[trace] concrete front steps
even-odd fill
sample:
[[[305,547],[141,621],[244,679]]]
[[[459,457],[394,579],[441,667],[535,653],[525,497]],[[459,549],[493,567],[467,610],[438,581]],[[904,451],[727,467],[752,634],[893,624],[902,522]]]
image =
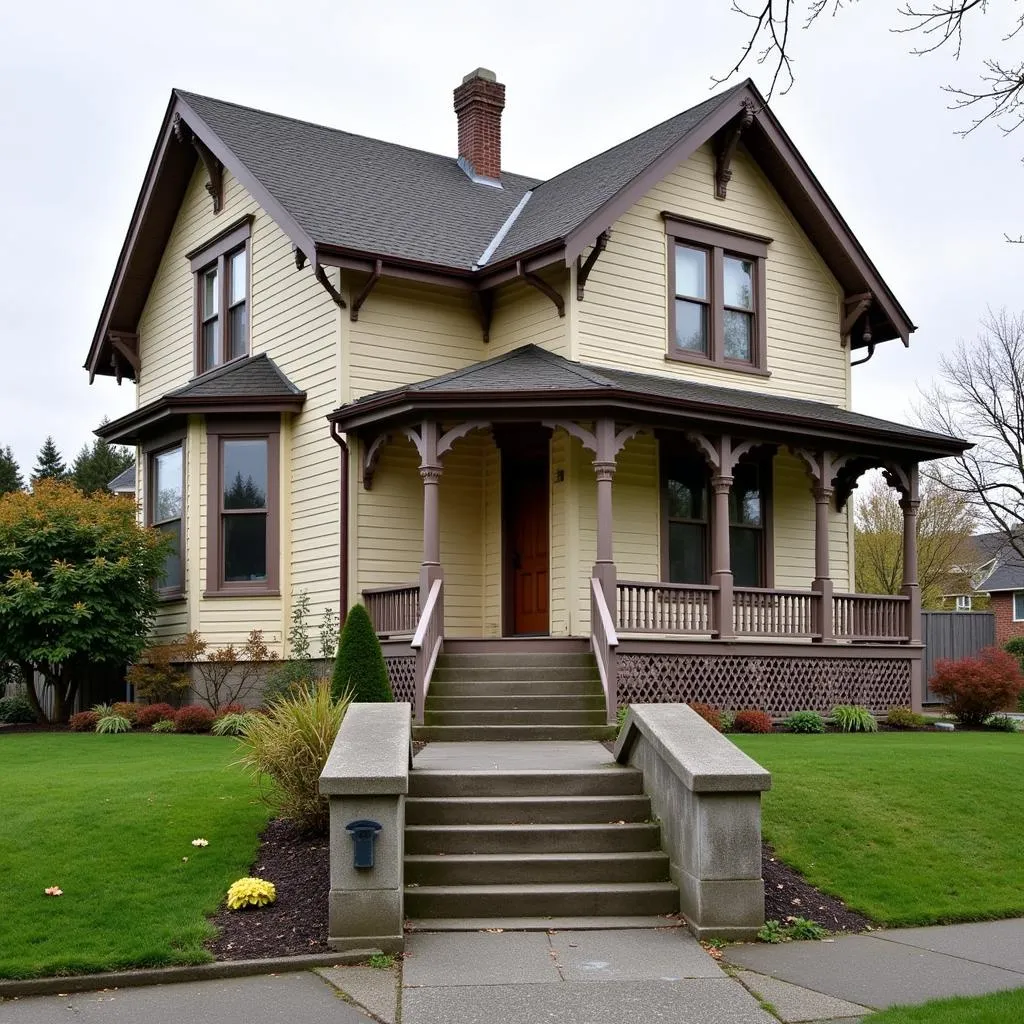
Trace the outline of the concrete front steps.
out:
[[[679,892],[668,879],[668,858],[660,849],[660,827],[652,821],[649,801],[642,791],[642,776],[633,768],[610,767],[568,771],[412,771],[406,807],[405,854],[405,913],[417,928],[469,930],[480,927],[552,928],[552,921],[630,921],[632,927],[666,922],[664,916],[679,911]]]
[[[604,697],[593,655],[577,642],[539,639],[502,641],[498,644],[449,641],[435,667],[425,707],[424,724],[414,727],[414,740],[444,742],[526,740],[561,741],[609,739],[616,731],[607,724]]]

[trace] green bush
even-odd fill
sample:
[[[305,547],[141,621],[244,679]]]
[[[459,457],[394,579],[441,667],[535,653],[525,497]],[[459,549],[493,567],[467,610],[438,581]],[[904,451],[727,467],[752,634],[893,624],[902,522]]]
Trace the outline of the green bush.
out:
[[[264,700],[269,701],[276,697],[293,695],[297,689],[307,687],[314,679],[314,669],[312,663],[308,660],[292,660],[282,662],[268,674],[263,693]]]
[[[1019,721],[1005,714],[995,714],[986,719],[984,723],[985,727],[994,731],[1009,732],[1015,732],[1019,731]]]
[[[242,765],[258,776],[269,776],[273,783],[263,794],[263,798],[282,816],[291,820],[301,829],[321,833],[327,830],[329,815],[328,800],[319,793],[319,779],[350,702],[348,694],[336,701],[327,680],[321,680],[291,696],[271,700],[266,714],[253,714],[242,738]]]
[[[94,731],[99,734],[121,734],[130,732],[132,727],[130,719],[124,715],[114,714],[99,717]]]
[[[1022,672],[1024,672],[1024,636],[1018,636],[1007,641],[1004,646],[1004,650],[1016,659],[1020,667]]]
[[[922,715],[916,713],[906,707],[893,707],[888,710],[885,721],[889,727],[897,729],[920,729],[927,726],[928,720]]]
[[[795,940],[821,940],[828,934],[827,930],[815,922],[801,917],[787,918],[789,937]]]
[[[173,719],[159,719],[151,726],[151,732],[161,734],[168,734],[176,732],[176,727]]]
[[[242,736],[255,714],[248,712],[231,712],[220,716],[215,719],[211,731],[216,735]]]
[[[867,708],[856,705],[838,705],[832,709],[831,718],[834,725],[842,732],[878,732],[877,721]]]
[[[629,708],[628,705],[618,707],[616,715],[617,735],[621,732],[624,727],[628,713]]]
[[[825,722],[821,714],[812,710],[792,712],[784,721],[785,727],[791,732],[805,734],[819,734],[825,732]]]
[[[720,713],[720,727],[723,734],[735,731],[735,713],[730,710],[722,710]]]
[[[386,666],[379,642],[366,609],[360,604],[355,604],[350,611],[341,634],[332,679],[332,693],[337,701],[346,693],[353,702],[394,702]]]
[[[11,724],[26,724],[36,722],[37,718],[34,708],[26,696],[19,694],[0,698],[0,722]]]

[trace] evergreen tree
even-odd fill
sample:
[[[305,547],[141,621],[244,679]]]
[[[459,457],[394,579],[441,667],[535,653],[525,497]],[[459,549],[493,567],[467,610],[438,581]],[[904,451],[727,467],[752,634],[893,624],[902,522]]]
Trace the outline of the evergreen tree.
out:
[[[107,484],[134,462],[134,453],[129,449],[122,446],[110,445],[104,440],[97,437],[91,448],[84,444],[73,464],[70,477],[72,483],[85,494],[91,494],[107,490]]]
[[[379,642],[366,609],[362,604],[356,604],[351,609],[344,625],[338,647],[332,679],[332,692],[336,699],[350,691],[354,702],[393,702],[394,698],[391,689],[387,669]]]
[[[37,457],[37,464],[32,473],[32,483],[42,479],[51,479],[60,481],[66,479],[68,474],[64,461],[52,437],[48,435]]]
[[[4,449],[0,449],[0,494],[4,494],[24,490],[24,481],[10,445]]]

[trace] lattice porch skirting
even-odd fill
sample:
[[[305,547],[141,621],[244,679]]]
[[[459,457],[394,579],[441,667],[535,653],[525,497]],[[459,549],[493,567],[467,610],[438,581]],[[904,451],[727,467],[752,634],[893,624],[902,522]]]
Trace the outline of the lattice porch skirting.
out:
[[[403,702],[414,703],[415,685],[415,668],[416,660],[414,656],[392,656],[385,654],[385,661],[395,702]]]
[[[759,708],[774,716],[784,716],[795,710],[811,709],[826,713],[838,704],[858,704],[877,711],[911,704],[913,675],[920,655],[875,657],[857,653],[856,648],[837,656],[802,656],[789,650],[784,653],[735,653],[734,647],[728,652],[620,653],[618,659],[618,698],[620,706],[631,703],[702,702],[721,709]]]

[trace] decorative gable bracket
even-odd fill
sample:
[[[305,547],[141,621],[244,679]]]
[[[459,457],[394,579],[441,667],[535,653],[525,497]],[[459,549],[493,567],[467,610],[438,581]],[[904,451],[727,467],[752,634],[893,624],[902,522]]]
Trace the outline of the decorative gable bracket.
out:
[[[565,317],[565,304],[564,299],[560,292],[538,275],[527,270],[521,260],[516,260],[516,276],[523,281],[539,291],[552,301],[558,312],[559,317]]]
[[[125,375],[137,381],[139,377],[141,366],[138,337],[136,333],[114,331],[110,330],[107,335],[111,346],[111,364],[114,368],[116,381],[119,385]],[[126,362],[130,368],[130,373],[125,372]]]
[[[746,98],[742,103],[742,111],[723,131],[718,144],[716,154],[715,181],[715,198],[724,201],[727,197],[727,188],[732,176],[731,164],[743,130],[753,122],[755,111],[754,103]]]
[[[873,300],[872,294],[867,292],[845,297],[844,303],[844,314],[840,329],[841,339],[841,345],[845,348],[849,344],[850,338],[859,319],[863,316],[863,334],[862,339],[865,344],[871,344],[872,336],[869,319],[867,314]]]
[[[219,160],[188,126],[179,114],[175,114],[172,125],[175,136],[179,142],[190,144],[194,147],[206,170],[209,179],[205,187],[212,199],[214,215],[219,213],[223,206],[223,165]]]
[[[577,274],[576,282],[577,300],[583,301],[585,294],[585,287],[591,272],[597,260],[606,248],[611,234],[611,230],[605,230],[598,235],[593,248],[584,262],[581,256],[577,256],[576,264]]]

